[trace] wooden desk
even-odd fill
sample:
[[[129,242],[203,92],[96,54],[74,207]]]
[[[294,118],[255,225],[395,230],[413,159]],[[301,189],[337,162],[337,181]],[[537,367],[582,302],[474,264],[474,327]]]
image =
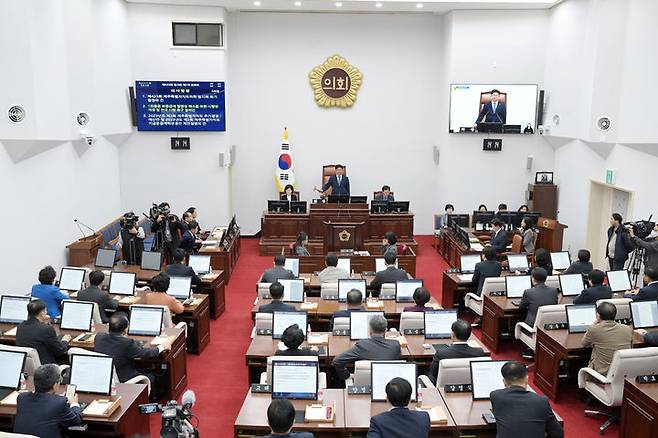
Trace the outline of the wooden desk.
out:
[[[467,254],[478,254],[479,252],[466,247],[463,244],[454,234],[452,230],[448,229],[443,229],[439,237],[439,241],[436,246],[438,251],[452,268],[460,268],[460,256]],[[464,228],[464,230],[468,232],[469,238],[478,238],[471,228]]]
[[[447,309],[452,308],[463,300],[463,297],[469,292],[475,291],[477,286],[471,281],[464,281],[459,278],[462,274],[458,273],[450,273],[444,270],[443,274],[441,306]]]
[[[136,435],[145,436],[150,436],[150,423],[147,417],[140,415],[139,410],[139,404],[148,403],[147,386],[143,384],[117,384],[117,396],[121,396],[121,406],[108,418],[87,417],[83,416],[83,421],[87,426],[87,430],[81,432],[68,430],[67,435],[73,437],[81,436],[90,437],[107,437],[128,438]],[[13,428],[14,419],[16,415],[16,407],[0,406],[0,428],[10,432]],[[97,399],[110,397],[94,394],[86,394],[78,393],[79,401],[87,403]],[[66,389],[64,385],[59,385],[56,391],[63,395]]]
[[[422,344],[428,344],[432,345],[437,344],[451,345],[453,341],[449,338],[445,339],[427,339],[422,335],[405,335],[407,342],[407,348],[412,360],[420,366],[423,367],[429,367],[436,351],[433,347],[429,349],[424,348]],[[491,356],[491,351],[476,337],[472,335],[468,342],[469,346],[482,348],[486,356]]]
[[[316,271],[312,273],[300,273],[298,278],[304,280],[304,286],[307,296],[312,297],[320,297],[321,281]],[[350,276],[351,279],[366,279],[366,288],[370,289],[371,284],[374,279],[374,275],[366,275],[363,273],[355,273]],[[408,272],[407,274],[409,279],[413,279],[413,275]],[[262,273],[257,282],[257,284],[262,282]]]
[[[234,424],[234,438],[253,436],[269,433],[266,411],[272,401],[271,394],[253,394],[249,391],[246,395],[242,406]],[[308,423],[296,424],[292,427],[294,431],[311,431],[316,438],[331,437],[343,437],[345,430],[345,422],[344,389],[325,389],[323,392],[322,403],[326,405],[335,404],[335,421],[331,423]],[[296,410],[304,410],[307,405],[321,402],[319,401],[291,400]]]
[[[621,413],[620,438],[654,438],[658,436],[658,383],[646,384],[637,384],[634,379],[626,379],[624,386],[624,395]]]
[[[236,235],[231,239],[227,248],[217,246],[202,246],[199,250],[200,255],[211,255],[211,269],[219,271],[224,271],[224,282],[228,284],[231,276],[240,254],[240,243],[241,235],[239,230]]]
[[[210,301],[208,295],[194,294],[195,302],[189,305],[185,305],[185,310],[182,314],[172,316],[174,323],[185,322],[188,328],[186,342],[188,352],[195,354],[201,354],[210,342],[210,309],[209,305]]]

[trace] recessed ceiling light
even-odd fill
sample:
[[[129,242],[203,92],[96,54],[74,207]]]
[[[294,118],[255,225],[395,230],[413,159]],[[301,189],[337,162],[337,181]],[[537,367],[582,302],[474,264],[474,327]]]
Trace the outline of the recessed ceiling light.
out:
[[[421,3],[417,3],[416,6],[416,8],[423,8],[424,5]]]
[[[379,2],[375,4],[376,9],[377,8],[381,8],[383,6],[382,3]]]
[[[341,2],[336,2],[335,5],[337,7],[342,7],[343,5],[343,3]]]
[[[294,1],[294,6],[299,7],[302,5],[301,1],[296,1],[295,3]]]
[[[259,1],[255,1],[254,0],[253,5],[257,7],[261,6],[261,2]]]

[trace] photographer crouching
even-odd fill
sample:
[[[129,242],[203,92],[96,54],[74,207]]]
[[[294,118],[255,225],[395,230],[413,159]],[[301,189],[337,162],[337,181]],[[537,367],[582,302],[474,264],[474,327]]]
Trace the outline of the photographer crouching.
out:
[[[631,224],[627,228],[629,232],[630,239],[635,248],[640,248],[645,250],[646,262],[646,267],[658,268],[658,225],[648,221],[641,221],[638,223]]]
[[[144,246],[145,233],[142,227],[138,226],[138,217],[132,212],[126,212],[120,220],[121,233],[118,245],[122,251],[123,260],[127,263],[133,265],[140,265]]]
[[[156,238],[155,243],[155,250],[161,251],[164,258],[168,264],[172,263],[174,251],[179,247],[181,237],[185,230],[183,225],[176,215],[170,213],[170,205],[166,201],[158,205],[154,204],[150,211],[151,225],[151,232],[155,233]]]

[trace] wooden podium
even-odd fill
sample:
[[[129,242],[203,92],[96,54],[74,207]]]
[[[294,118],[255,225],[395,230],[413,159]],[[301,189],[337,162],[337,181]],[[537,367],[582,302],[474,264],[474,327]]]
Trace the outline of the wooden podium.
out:
[[[363,250],[363,228],[366,222],[365,221],[355,222],[340,222],[324,221],[326,239],[324,241],[325,244],[324,253],[333,252],[339,252],[344,249],[359,250]]]
[[[68,258],[68,266],[77,266],[81,267],[94,262],[97,252],[103,241],[103,237],[101,233],[97,233],[79,239],[75,242],[65,247],[69,249]]]
[[[555,252],[562,251],[563,237],[564,229],[569,228],[565,225],[560,223],[556,220],[544,217],[539,217],[537,224],[537,228],[539,232],[537,244],[537,248],[543,248],[550,252]]]
[[[527,202],[531,211],[540,212],[544,218],[555,219],[557,218],[558,199],[558,189],[557,185],[551,184],[528,184]]]

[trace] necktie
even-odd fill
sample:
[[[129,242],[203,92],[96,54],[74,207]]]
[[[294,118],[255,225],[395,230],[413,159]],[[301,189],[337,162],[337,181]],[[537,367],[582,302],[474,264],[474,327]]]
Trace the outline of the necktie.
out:
[[[342,178],[342,176],[338,176],[338,185],[340,186]]]
[[[493,106],[493,112],[495,113],[496,111],[497,103],[493,103],[492,108]]]

